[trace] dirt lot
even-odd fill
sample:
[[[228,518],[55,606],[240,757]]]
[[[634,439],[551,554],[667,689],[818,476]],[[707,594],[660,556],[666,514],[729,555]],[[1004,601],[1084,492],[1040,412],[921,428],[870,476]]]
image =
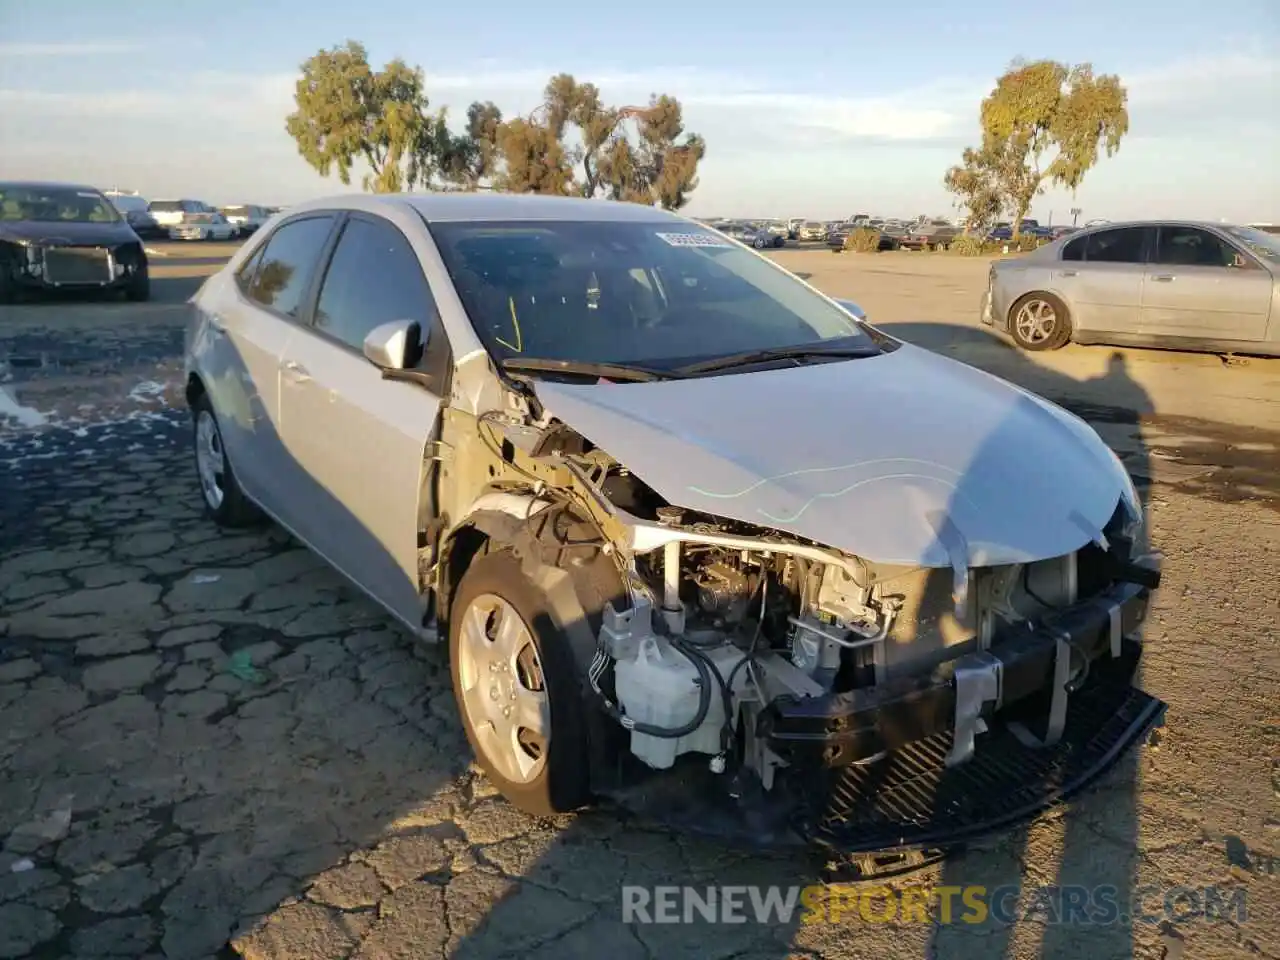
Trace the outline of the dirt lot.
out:
[[[1220,359],[1079,347],[1032,361],[987,334],[974,319],[986,263],[931,255],[860,256],[786,250],[777,257],[827,292],[856,299],[891,332],[1013,379],[1066,403],[1090,419],[1144,484],[1167,569],[1148,630],[1144,685],[1170,705],[1166,728],[1086,797],[1021,829],[897,884],[1012,886],[1025,919],[1017,923],[909,922],[623,925],[622,884],[810,884],[823,866],[809,857],[761,856],[632,826],[600,813],[540,823],[512,811],[470,770],[442,656],[412,647],[377,611],[277,530],[223,537],[200,517],[181,413],[174,410],[184,300],[226,250],[164,246],[152,304],[61,302],[0,309],[0,953],[0,957],[337,958],[515,957],[716,958],[831,957],[1280,957],[1280,434],[1280,366],[1262,361],[1227,367]],[[1054,924],[1046,886],[1111,886],[1125,914],[1136,900],[1142,916],[1130,923]],[[1206,901],[1240,894],[1248,916],[1204,917]]]

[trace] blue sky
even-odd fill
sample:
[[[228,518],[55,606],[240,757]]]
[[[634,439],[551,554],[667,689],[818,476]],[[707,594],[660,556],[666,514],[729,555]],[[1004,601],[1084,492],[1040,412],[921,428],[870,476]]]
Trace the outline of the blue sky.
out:
[[[474,99],[492,99],[507,111],[531,109],[549,75],[563,70],[595,83],[612,104],[644,102],[650,92],[668,92],[685,103],[687,127],[704,135],[710,147],[689,212],[697,215],[842,216],[861,211],[900,216],[951,211],[940,177],[976,137],[978,104],[1010,59],[1050,57],[1120,74],[1130,90],[1131,131],[1118,155],[1092,171],[1077,196],[1049,193],[1033,209],[1041,219],[1067,220],[1071,205],[1083,207],[1085,219],[1161,215],[1280,222],[1280,0],[1070,0],[987,0],[974,4],[929,0],[884,4],[828,0],[792,4],[689,0],[551,8],[513,0],[454,5],[391,0],[365,5],[347,1],[135,0],[126,7],[76,0],[21,4],[0,1],[0,176],[69,179],[136,189],[149,196],[195,196],[214,202],[287,203],[344,189],[336,180],[323,180],[300,159],[283,126],[299,64],[317,49],[355,38],[365,43],[375,64],[398,55],[424,69],[432,102],[461,114]]]

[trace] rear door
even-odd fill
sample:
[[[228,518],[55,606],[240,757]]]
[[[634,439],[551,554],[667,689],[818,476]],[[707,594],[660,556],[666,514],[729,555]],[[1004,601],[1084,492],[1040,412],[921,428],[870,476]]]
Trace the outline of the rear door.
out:
[[[1067,295],[1076,329],[1133,335],[1138,332],[1147,251],[1154,229],[1146,226],[1125,226],[1095,232],[1067,243],[1054,282]],[[1068,259],[1082,255],[1082,260]]]
[[[318,289],[312,324],[289,340],[281,369],[281,408],[284,442],[289,456],[302,468],[292,493],[297,519],[293,528],[317,550],[404,621],[417,628],[422,622],[419,564],[420,537],[434,516],[434,500],[427,482],[427,444],[435,437],[451,359],[431,291],[415,251],[399,228],[383,218],[359,213],[346,219]],[[384,379],[381,370],[364,356],[362,346],[367,333],[383,323],[405,320],[416,322],[424,339],[417,368],[431,375],[416,384]]]
[[[208,318],[213,336],[221,342],[217,351],[228,359],[217,366],[223,375],[208,387],[215,396],[215,407],[224,426],[229,459],[245,491],[290,528],[295,524],[297,511],[288,490],[289,479],[297,469],[286,453],[280,432],[280,358],[292,333],[305,318],[306,305],[321,258],[337,220],[334,214],[307,214],[279,225],[235,278],[239,295],[222,299],[222,314]]]
[[[1191,225],[1161,225],[1147,271],[1141,313],[1141,331],[1154,336],[1218,340],[1261,341],[1266,335],[1272,295],[1272,276],[1255,258],[1210,230]]]

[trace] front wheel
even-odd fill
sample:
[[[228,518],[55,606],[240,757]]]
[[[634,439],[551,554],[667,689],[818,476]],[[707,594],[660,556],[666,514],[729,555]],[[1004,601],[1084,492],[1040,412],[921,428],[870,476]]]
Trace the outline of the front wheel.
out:
[[[1070,338],[1071,326],[1068,309],[1061,299],[1051,293],[1035,292],[1020,298],[1010,309],[1009,332],[1016,344],[1026,350],[1036,352],[1057,349],[1066,344]]]
[[[125,287],[125,298],[132,302],[144,302],[150,299],[150,292],[149,271],[145,265],[136,272]]]
[[[454,692],[468,740],[485,774],[511,804],[538,817],[577,809],[590,799],[585,716],[577,674],[568,641],[556,625],[545,593],[524,573],[520,560],[503,550],[476,559],[464,574],[449,613],[449,646]]]

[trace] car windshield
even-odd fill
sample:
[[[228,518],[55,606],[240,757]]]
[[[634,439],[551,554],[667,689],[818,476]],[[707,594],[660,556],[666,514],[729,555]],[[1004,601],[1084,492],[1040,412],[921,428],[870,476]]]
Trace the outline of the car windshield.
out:
[[[220,212],[226,216],[248,216],[248,208],[242,205],[234,205],[220,208]]]
[[[497,360],[533,358],[595,363],[636,364],[659,370],[744,352],[813,345],[877,351],[876,342],[850,315],[771,262],[695,224],[660,220],[652,222],[444,222],[429,225],[447,269],[479,337]]]
[[[1235,226],[1227,226],[1222,228],[1231,236],[1240,242],[1256,255],[1272,263],[1280,263],[1280,237],[1251,227]]]
[[[13,184],[0,184],[0,220],[8,221],[112,223],[120,221],[120,214],[105,197],[96,191],[69,187],[49,187]]]

